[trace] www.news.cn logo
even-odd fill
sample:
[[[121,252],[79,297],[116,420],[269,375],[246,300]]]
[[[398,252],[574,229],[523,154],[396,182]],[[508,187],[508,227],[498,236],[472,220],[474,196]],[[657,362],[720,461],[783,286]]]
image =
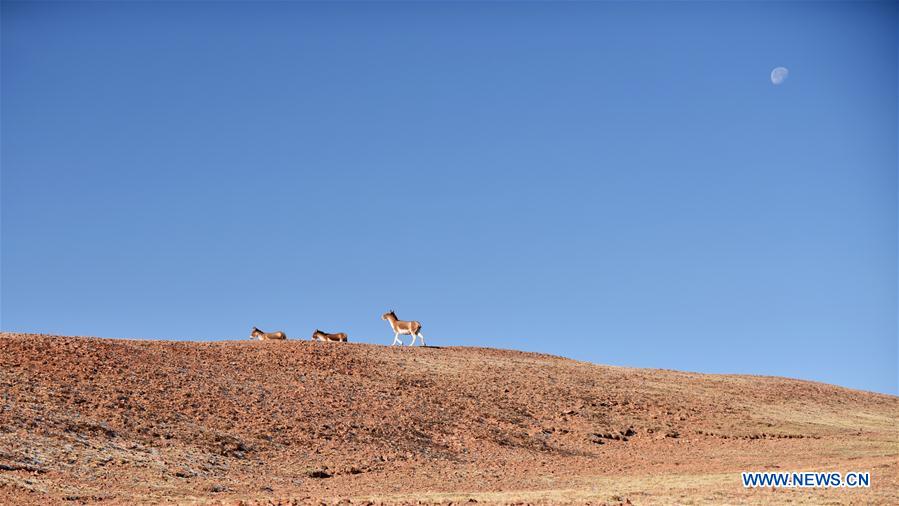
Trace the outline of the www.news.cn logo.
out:
[[[870,472],[849,472],[844,476],[839,472],[742,472],[743,487],[748,488],[777,487],[788,488],[847,488],[870,487]]]

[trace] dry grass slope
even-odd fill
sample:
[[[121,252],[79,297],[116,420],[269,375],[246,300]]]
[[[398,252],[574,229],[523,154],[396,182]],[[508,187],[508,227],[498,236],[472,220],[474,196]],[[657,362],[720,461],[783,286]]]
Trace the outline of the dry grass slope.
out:
[[[561,504],[846,503],[899,504],[899,398],[809,382],[769,377],[727,376],[601,366],[545,355],[480,348],[406,348],[302,341],[270,342],[230,341],[207,343],[118,340],[0,333],[0,503],[261,503],[271,500],[298,504],[343,499],[354,504],[448,503],[453,502]],[[744,490],[739,481],[740,470],[805,470],[872,471],[873,487],[865,490]]]

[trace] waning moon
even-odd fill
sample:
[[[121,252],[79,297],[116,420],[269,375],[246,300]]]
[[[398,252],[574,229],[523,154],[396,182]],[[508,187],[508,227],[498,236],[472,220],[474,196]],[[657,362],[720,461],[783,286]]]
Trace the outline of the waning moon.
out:
[[[789,70],[784,67],[777,67],[771,71],[770,78],[773,85],[779,85],[783,83],[787,78],[789,74]]]

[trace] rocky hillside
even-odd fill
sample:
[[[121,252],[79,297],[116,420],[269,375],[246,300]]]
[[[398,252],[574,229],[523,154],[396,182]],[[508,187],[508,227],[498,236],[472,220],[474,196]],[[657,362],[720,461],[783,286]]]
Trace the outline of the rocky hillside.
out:
[[[209,343],[123,340],[0,333],[0,503],[87,503],[125,504],[159,502],[244,504],[273,502],[438,503],[475,501],[493,503],[583,503],[784,502],[873,502],[899,504],[899,398],[816,383],[772,377],[728,376],[601,366],[546,355],[480,348],[415,348],[301,341],[272,342],[226,341]],[[801,470],[872,471],[871,490],[744,490],[738,479],[741,470]]]

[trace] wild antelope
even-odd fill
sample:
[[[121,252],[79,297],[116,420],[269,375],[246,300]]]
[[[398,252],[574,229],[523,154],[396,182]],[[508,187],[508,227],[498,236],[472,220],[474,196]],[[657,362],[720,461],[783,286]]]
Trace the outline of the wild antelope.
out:
[[[267,340],[285,340],[288,338],[284,332],[280,331],[268,333],[264,332],[254,326],[249,337],[250,339]]]
[[[338,333],[330,334],[316,329],[313,333],[311,339],[316,341],[339,342],[347,342],[348,338],[346,333]]]
[[[420,331],[423,326],[417,321],[403,321],[398,319],[394,312],[392,310],[382,315],[382,320],[387,320],[395,334],[394,340],[391,345],[395,345],[398,341],[401,346],[403,342],[399,339],[399,335],[412,335],[412,342],[408,345],[410,346],[414,345],[416,337],[421,338],[421,345],[425,347],[425,341],[423,336]]]

